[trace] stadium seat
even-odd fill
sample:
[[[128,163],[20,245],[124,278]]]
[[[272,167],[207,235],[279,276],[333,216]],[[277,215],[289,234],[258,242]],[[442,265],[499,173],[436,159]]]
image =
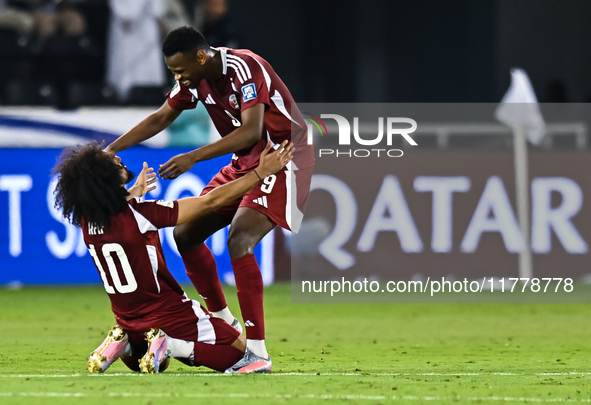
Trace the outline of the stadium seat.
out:
[[[0,98],[4,99],[4,90],[8,81],[16,79],[26,79],[34,76],[34,61],[29,58],[29,42],[27,37],[20,36],[14,32],[0,29],[0,87],[2,91]]]
[[[19,80],[9,82],[6,86],[5,95],[5,99],[8,104],[15,105],[56,106],[59,100],[58,93],[55,84],[49,82],[39,83],[30,82]]]
[[[83,106],[94,106],[117,105],[118,101],[115,93],[113,89],[103,83],[91,82],[73,82],[68,85],[67,94],[67,102],[68,108],[73,109]]]
[[[0,49],[3,57],[9,57],[20,56],[28,52],[29,42],[29,38],[20,35],[10,30],[0,29]]]

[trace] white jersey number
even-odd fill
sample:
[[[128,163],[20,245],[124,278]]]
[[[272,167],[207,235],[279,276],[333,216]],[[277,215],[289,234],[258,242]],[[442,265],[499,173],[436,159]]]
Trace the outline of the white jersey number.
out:
[[[276,175],[269,175],[263,179],[263,183],[264,183],[261,187],[261,191],[262,191],[268,194],[271,193],[272,190],[276,181]]]
[[[115,289],[109,283],[93,244],[89,244],[89,251],[94,261],[102,279],[106,292],[110,294],[115,294],[115,290],[120,293],[124,294],[134,292],[137,288],[137,283],[126,254],[121,245],[114,243],[104,244],[101,252],[104,258],[107,263],[109,272],[113,281]],[[117,268],[112,256],[113,252],[117,255],[123,271],[127,284],[123,285],[118,273]]]

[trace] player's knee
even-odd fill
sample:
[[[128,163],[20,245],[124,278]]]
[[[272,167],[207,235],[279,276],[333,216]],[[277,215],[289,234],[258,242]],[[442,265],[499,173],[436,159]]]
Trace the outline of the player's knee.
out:
[[[256,243],[253,243],[252,238],[242,232],[236,232],[231,229],[229,233],[227,244],[229,253],[231,258],[234,259],[250,254],[253,254]]]
[[[178,251],[184,251],[192,249],[194,246],[191,245],[195,243],[191,239],[188,234],[178,227],[175,227],[173,233],[174,238]]]

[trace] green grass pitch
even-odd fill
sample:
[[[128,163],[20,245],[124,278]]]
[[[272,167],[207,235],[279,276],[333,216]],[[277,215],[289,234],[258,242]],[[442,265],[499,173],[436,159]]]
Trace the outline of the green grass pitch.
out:
[[[591,402],[590,354],[591,350],[590,304],[291,304],[289,285],[276,285],[266,289],[267,345],[273,359],[274,373],[267,375],[228,376],[201,368],[189,368],[174,360],[166,373],[158,375],[139,375],[128,370],[118,361],[104,375],[89,375],[86,370],[86,357],[103,339],[114,322],[106,293],[100,287],[0,289],[0,404],[169,404],[190,403],[213,404],[373,404],[410,403]],[[237,310],[234,289],[226,290],[231,308]],[[186,286],[189,296],[197,296],[193,288]]]

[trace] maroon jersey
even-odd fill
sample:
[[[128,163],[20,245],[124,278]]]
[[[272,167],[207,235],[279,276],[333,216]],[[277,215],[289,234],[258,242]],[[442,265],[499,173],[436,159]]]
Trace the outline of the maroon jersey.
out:
[[[300,168],[311,167],[314,163],[313,149],[307,143],[305,122],[288,89],[267,61],[250,51],[225,48],[218,48],[221,56],[223,77],[215,82],[201,80],[195,89],[188,88],[178,81],[174,87],[167,95],[169,105],[176,110],[194,109],[199,99],[204,105],[222,138],[242,125],[241,112],[259,103],[265,104],[263,129],[260,140],[253,145],[235,153],[232,164],[237,173],[245,173],[257,167],[260,155],[269,139],[276,144],[286,140],[293,141],[295,148],[294,160]]]
[[[120,319],[136,319],[163,308],[170,301],[178,302],[180,297],[186,298],[182,289],[170,273],[166,265],[159,236],[157,229],[176,225],[178,214],[178,205],[176,201],[142,201],[134,198],[128,202],[128,207],[125,212],[115,215],[111,219],[110,229],[101,229],[82,220],[82,227],[84,240],[99,272],[111,302],[113,313]]]

